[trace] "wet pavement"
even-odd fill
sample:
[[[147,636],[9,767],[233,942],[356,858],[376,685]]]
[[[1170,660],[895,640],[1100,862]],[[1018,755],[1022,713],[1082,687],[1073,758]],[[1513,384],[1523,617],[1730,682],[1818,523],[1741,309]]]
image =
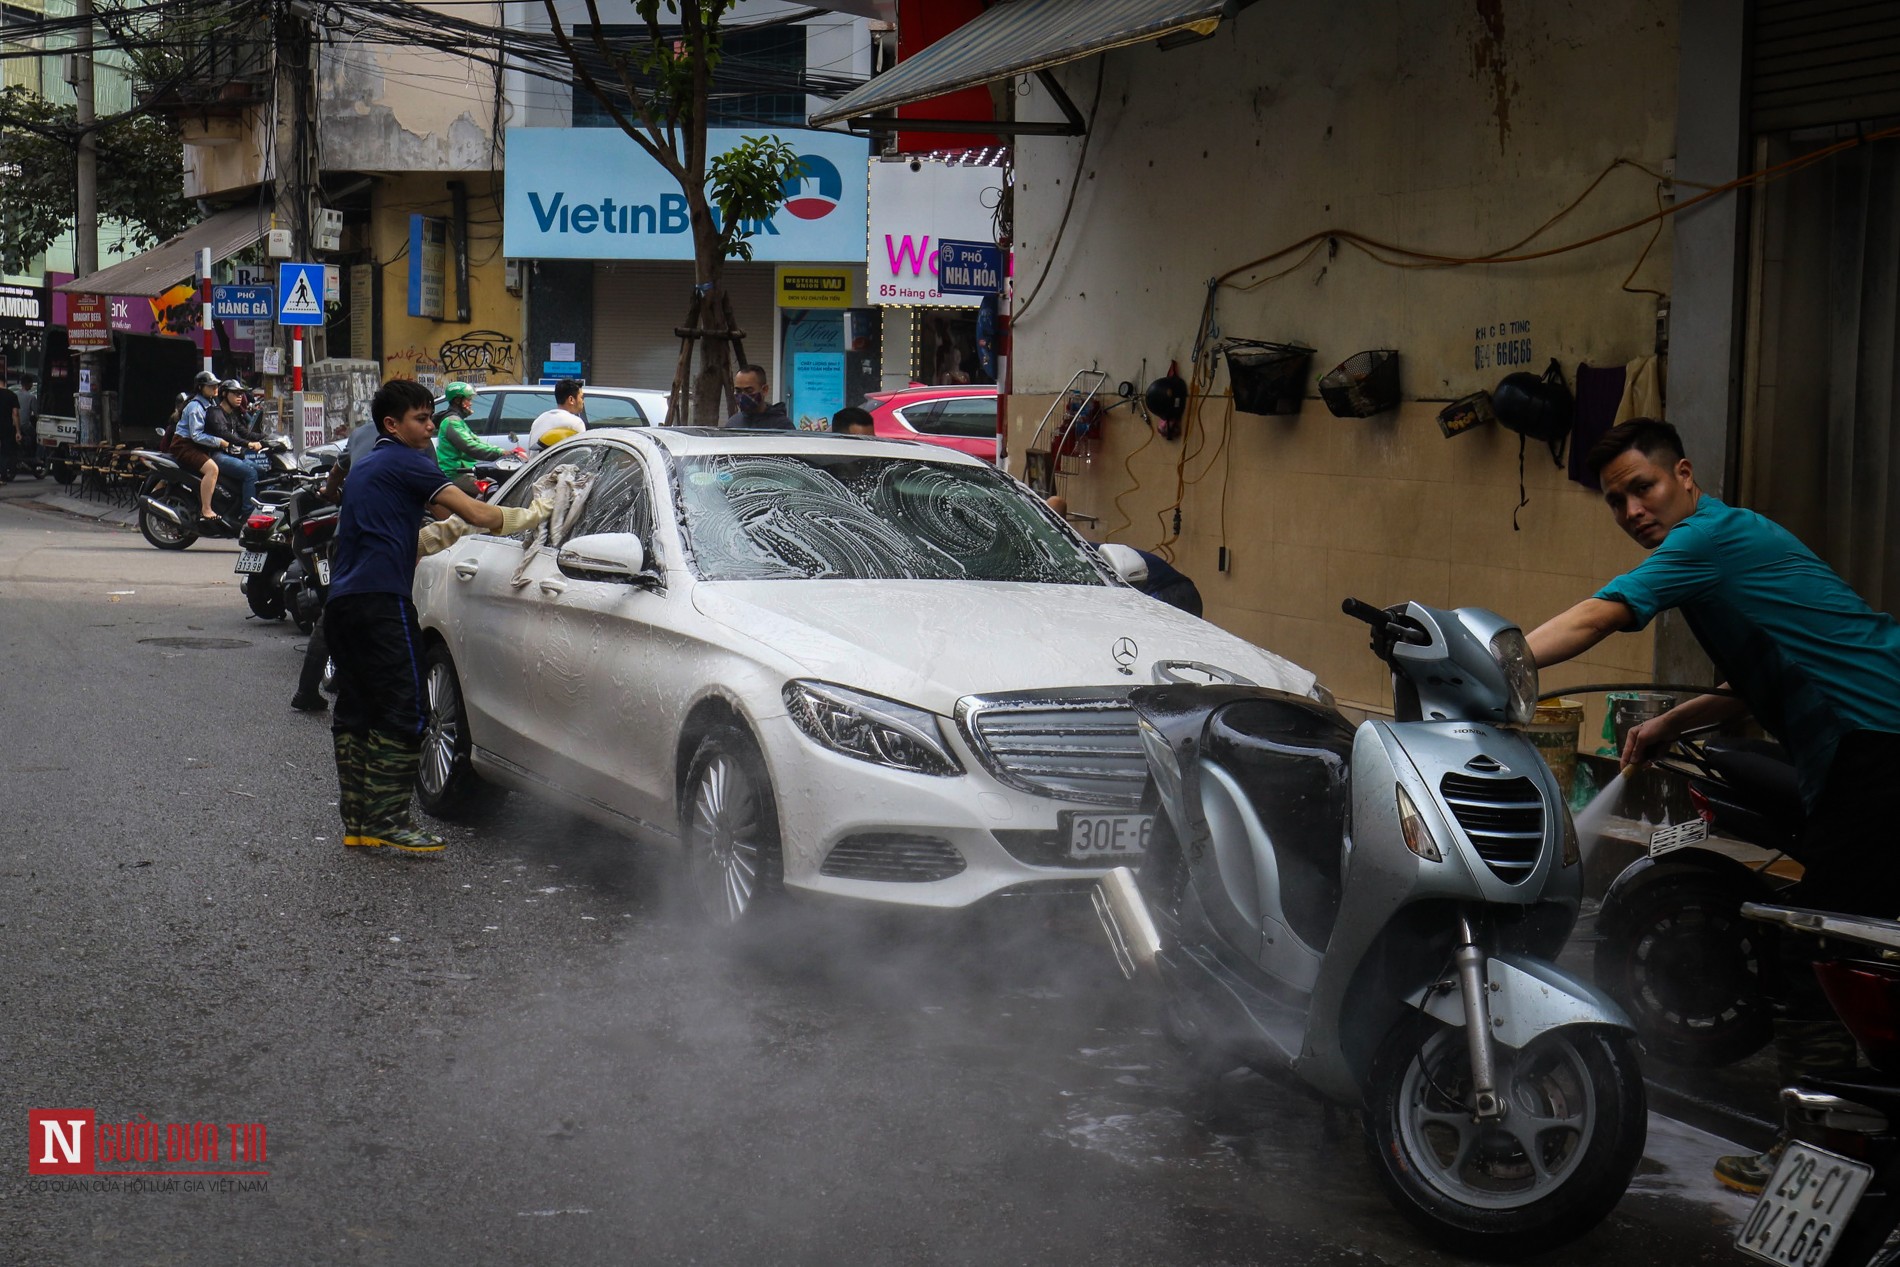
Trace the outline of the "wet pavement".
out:
[[[704,932],[679,897],[667,857],[517,796],[480,828],[450,827],[451,852],[436,860],[346,856],[338,843],[326,724],[286,708],[303,641],[292,628],[247,619],[226,542],[161,555],[132,533],[22,508],[0,487],[0,812],[0,1085],[16,1142],[32,1107],[94,1107],[101,1121],[264,1123],[267,1190],[71,1190],[28,1175],[23,1154],[0,1164],[0,1262],[1231,1263],[1441,1263],[1377,1191],[1355,1119],[1283,1084],[1241,1073],[1204,1085],[1187,1078],[1139,999],[1120,984],[1085,907],[1024,900],[968,916],[924,919],[802,908],[768,945],[738,949]],[[1727,1241],[1748,1203],[1713,1190],[1706,1167],[1723,1142],[1652,1114],[1649,1154],[1632,1190],[1602,1229],[1544,1261],[1585,1264],[1733,1262]]]

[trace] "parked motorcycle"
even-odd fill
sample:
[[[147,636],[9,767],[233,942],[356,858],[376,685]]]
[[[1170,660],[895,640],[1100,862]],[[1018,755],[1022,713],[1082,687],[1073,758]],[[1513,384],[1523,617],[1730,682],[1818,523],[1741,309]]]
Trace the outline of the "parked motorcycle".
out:
[[[1160,987],[1164,1030],[1209,1070],[1240,1065],[1299,1080],[1332,1100],[1363,1108],[1367,1144],[1386,1195],[1422,1231],[1454,1251],[1491,1256],[1529,1255],[1574,1240],[1605,1216],[1623,1195],[1644,1149],[1647,1110],[1629,1022],[1614,1002],[1552,963],[1575,922],[1582,889],[1577,839],[1556,780],[1522,732],[1536,705],[1536,670],[1522,631],[1482,609],[1439,610],[1414,603],[1383,610],[1349,599],[1344,610],[1372,627],[1374,651],[1392,670],[1396,718],[1352,726],[1328,704],[1241,684],[1137,687],[1130,696],[1159,804],[1140,877],[1119,867],[1097,884],[1095,903],[1123,971]]]
[[[241,552],[233,570],[244,577],[243,590],[253,613],[263,620],[278,620],[290,615],[302,633],[310,633],[319,617],[329,581],[329,552],[340,512],[321,498],[322,478],[312,475],[296,478],[285,500],[252,513],[240,537]]]
[[[313,631],[324,607],[330,583],[331,556],[340,519],[340,508],[323,502],[313,491],[301,491],[293,498],[286,530],[294,556],[285,571],[282,584],[286,611],[300,632],[308,634]]]
[[[249,516],[248,509],[237,505],[239,493],[233,480],[220,479],[213,494],[213,507],[223,522],[215,529],[209,528],[199,517],[198,475],[181,467],[169,454],[153,450],[134,450],[135,456],[148,470],[138,496],[140,532],[150,544],[159,549],[183,550],[205,535],[237,537]],[[287,485],[300,470],[287,441],[274,437],[264,449],[269,469],[260,473],[257,495],[260,501],[280,501],[287,493]]]
[[[1734,1243],[1750,1256],[1789,1267],[1824,1267],[1832,1258],[1855,1267],[1892,1267],[1900,1262],[1900,922],[1752,902],[1741,909],[1747,917],[1776,927],[1781,936],[1819,936],[1822,952],[1813,969],[1834,1008],[1872,1067],[1845,1077],[1806,1077],[1782,1091],[1784,1123],[1793,1137]]]
[[[1772,930],[1742,917],[1744,902],[1772,902],[1795,880],[1765,869],[1779,856],[1792,854],[1799,841],[1804,814],[1793,767],[1779,745],[1764,741],[1715,736],[1678,740],[1661,763],[1685,779],[1698,817],[1654,830],[1645,853],[1616,877],[1602,900],[1593,968],[1596,982],[1629,1012],[1645,1051],[1675,1065],[1713,1068],[1745,1059],[1766,1045],[1771,1036],[1770,1009],[1762,994],[1762,975],[1774,952]],[[1711,833],[1765,850],[1766,862],[1751,864],[1708,846]]]

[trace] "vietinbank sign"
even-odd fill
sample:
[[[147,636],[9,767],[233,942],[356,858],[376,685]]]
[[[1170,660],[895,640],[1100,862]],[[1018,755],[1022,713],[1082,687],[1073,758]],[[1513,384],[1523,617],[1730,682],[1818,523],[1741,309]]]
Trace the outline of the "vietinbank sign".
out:
[[[504,204],[504,253],[512,259],[691,260],[694,254],[685,197],[671,176],[617,128],[508,128]],[[867,139],[791,128],[773,133],[794,147],[804,162],[800,174],[787,184],[782,205],[772,216],[747,226],[754,260],[794,262],[859,262],[865,256]],[[729,150],[756,133],[732,129],[710,129],[708,139],[713,154]]]

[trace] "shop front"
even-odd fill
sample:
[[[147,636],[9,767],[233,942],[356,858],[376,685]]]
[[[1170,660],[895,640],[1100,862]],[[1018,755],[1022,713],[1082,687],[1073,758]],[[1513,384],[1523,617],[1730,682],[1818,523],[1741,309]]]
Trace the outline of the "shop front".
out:
[[[866,269],[869,302],[885,308],[884,339],[892,354],[885,357],[886,387],[903,386],[906,381],[932,384],[980,384],[996,382],[993,336],[996,313],[996,297],[944,291],[938,277],[940,245],[944,241],[994,244],[1004,195],[1004,168],[914,158],[871,163],[869,186],[869,249]],[[907,377],[892,382],[893,372]]]
[[[528,299],[527,379],[577,375],[595,385],[667,391],[673,382],[682,347],[675,330],[684,323],[696,280],[684,196],[670,175],[616,128],[516,128],[509,130],[504,252],[523,263]],[[863,397],[863,385],[878,380],[875,363],[867,376],[861,362],[881,346],[870,311],[863,306],[867,142],[858,137],[785,130],[806,164],[778,212],[755,225],[749,239],[753,260],[728,262],[723,272],[745,361],[763,365],[794,418],[815,420]],[[824,293],[784,290],[779,282],[784,271],[831,277]],[[712,129],[708,146],[721,153],[754,134],[734,129]]]

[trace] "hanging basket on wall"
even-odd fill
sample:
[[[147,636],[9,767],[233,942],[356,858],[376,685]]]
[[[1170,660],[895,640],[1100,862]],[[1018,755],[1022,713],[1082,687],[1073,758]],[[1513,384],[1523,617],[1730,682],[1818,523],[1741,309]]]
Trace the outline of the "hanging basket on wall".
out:
[[[1335,417],[1363,418],[1396,408],[1400,401],[1398,352],[1388,349],[1376,349],[1355,353],[1319,380],[1320,394]]]
[[[1298,414],[1305,396],[1308,366],[1314,350],[1303,345],[1235,338],[1227,340],[1222,351],[1227,361],[1235,409],[1242,412],[1266,416]]]

